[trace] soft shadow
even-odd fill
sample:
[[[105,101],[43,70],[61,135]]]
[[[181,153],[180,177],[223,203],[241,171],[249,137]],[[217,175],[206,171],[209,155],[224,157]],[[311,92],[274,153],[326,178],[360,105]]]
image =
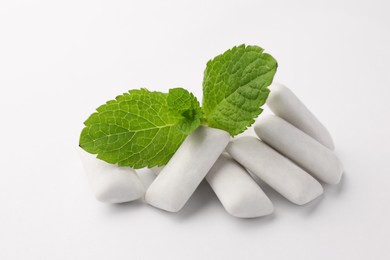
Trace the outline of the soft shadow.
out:
[[[319,207],[319,206],[324,200],[333,199],[340,196],[343,192],[345,190],[346,176],[345,171],[339,183],[334,185],[327,184],[321,182],[321,186],[322,185],[324,189],[324,193],[319,197],[313,201],[303,206],[303,214],[308,216],[313,214]]]
[[[303,214],[308,216],[313,214],[318,208],[321,203],[324,199],[324,194],[322,194],[322,195],[318,197],[312,201],[306,204],[301,206]]]
[[[346,189],[345,186],[348,181],[347,175],[345,171],[339,183],[334,185],[327,184],[323,184],[325,191],[326,195],[328,196],[332,196],[337,197],[341,195],[345,190]]]
[[[239,225],[240,229],[253,229],[254,227],[258,228],[268,225],[277,219],[277,213],[276,215],[275,212],[269,215],[255,218],[237,218],[229,215],[236,224]]]
[[[204,211],[204,209],[212,204],[220,204],[217,198],[208,183],[204,179],[190,198],[186,204],[175,216],[176,219],[181,221],[190,219]]]
[[[139,199],[134,201],[122,203],[112,204],[103,205],[105,210],[107,214],[122,214],[130,212],[137,210],[139,210],[144,207],[145,207],[145,204],[142,199]]]

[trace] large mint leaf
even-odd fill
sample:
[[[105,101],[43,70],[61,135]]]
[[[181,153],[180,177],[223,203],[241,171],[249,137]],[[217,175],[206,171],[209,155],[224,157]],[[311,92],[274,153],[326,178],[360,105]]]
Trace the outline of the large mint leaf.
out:
[[[209,61],[204,74],[203,89],[203,109],[207,123],[211,127],[218,128],[227,131],[233,136],[245,131],[247,127],[251,125],[256,117],[263,111],[260,107],[265,103],[269,93],[268,87],[272,82],[275,73],[277,68],[277,62],[270,54],[263,53],[263,49],[257,46],[249,46],[241,45],[231,49]]]
[[[180,121],[181,117],[171,113],[167,103],[168,94],[157,92],[151,92],[145,89],[133,90],[121,95],[101,106],[85,122],[85,128],[82,130],[80,138],[80,146],[89,153],[96,154],[98,158],[110,163],[137,168],[159,166],[166,164],[175,152],[184,139],[186,135],[177,129],[177,125]]]

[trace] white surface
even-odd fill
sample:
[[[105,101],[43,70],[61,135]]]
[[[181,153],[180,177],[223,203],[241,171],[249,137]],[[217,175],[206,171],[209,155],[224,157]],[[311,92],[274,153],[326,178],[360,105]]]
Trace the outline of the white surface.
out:
[[[0,119],[0,154],[0,259],[251,259],[390,259],[390,166],[389,162],[390,132],[389,114],[390,108],[390,64],[389,1],[382,0],[358,1],[210,1],[38,1],[0,1]],[[291,204],[267,187],[263,187],[274,203],[275,211],[270,217],[243,221],[227,214],[209,187],[203,184],[179,214],[170,214],[138,202],[115,206],[98,203],[91,194],[77,154],[78,137],[84,120],[97,106],[130,88],[141,87],[162,90],[178,86],[188,88],[201,98],[202,74],[207,60],[236,44],[244,43],[261,45],[279,61],[276,80],[289,86],[329,130],[335,140],[336,152],[344,164],[345,174],[339,186],[326,186],[322,199],[301,207]],[[143,177],[150,177],[148,172],[142,171]]]
[[[145,201],[149,204],[157,208],[172,212],[176,212],[182,209],[183,207],[205,177],[208,172],[224,150],[231,138],[228,132],[218,129],[201,126],[188,136],[186,138],[172,157],[153,182],[147,189],[145,195]]]

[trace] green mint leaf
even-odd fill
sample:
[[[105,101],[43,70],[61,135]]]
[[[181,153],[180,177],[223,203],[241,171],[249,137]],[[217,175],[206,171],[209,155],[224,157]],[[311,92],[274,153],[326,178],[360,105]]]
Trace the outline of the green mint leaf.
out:
[[[101,106],[84,122],[85,126],[81,133],[80,140],[80,146],[86,151],[93,154],[97,154],[97,158],[101,159],[109,163],[138,168],[160,166],[166,164],[179,147],[186,135],[177,129],[177,124],[183,119],[172,113],[168,106],[167,99],[169,95],[159,92],[151,92],[145,89],[133,90],[121,95]]]
[[[257,46],[249,46],[241,45],[231,49],[209,61],[204,74],[203,89],[203,110],[209,126],[227,131],[233,136],[238,134],[246,130],[253,123],[255,118],[263,111],[260,107],[265,103],[269,93],[268,87],[272,82],[275,73],[277,68],[277,62],[270,54],[263,53],[263,49]]]
[[[169,94],[167,99],[169,110],[170,108],[171,113],[181,118],[176,127],[181,132],[187,135],[194,131],[201,123],[202,118],[203,114],[199,102],[193,94],[182,88],[175,88],[169,90]]]

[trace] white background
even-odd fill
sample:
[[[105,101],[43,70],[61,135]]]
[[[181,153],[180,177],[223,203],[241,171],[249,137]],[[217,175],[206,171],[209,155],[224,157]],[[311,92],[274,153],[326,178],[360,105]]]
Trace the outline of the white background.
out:
[[[0,1],[0,259],[287,259],[390,259],[390,104],[390,6],[387,0],[351,1],[132,1],[27,1]],[[275,212],[272,216],[249,220],[236,219],[227,214],[207,184],[203,183],[182,211],[176,214],[167,213],[148,206],[141,201],[118,205],[103,205],[93,198],[78,157],[78,139],[82,123],[97,106],[129,89],[143,87],[164,91],[172,87],[183,87],[193,91],[200,99],[203,71],[208,60],[229,48],[240,43],[260,45],[275,57],[280,65],[275,79],[289,86],[331,131],[336,144],[336,152],[346,167],[344,178],[338,186],[325,186],[325,196],[305,206],[295,206],[264,186],[274,204]],[[148,172],[140,171],[146,177]]]

